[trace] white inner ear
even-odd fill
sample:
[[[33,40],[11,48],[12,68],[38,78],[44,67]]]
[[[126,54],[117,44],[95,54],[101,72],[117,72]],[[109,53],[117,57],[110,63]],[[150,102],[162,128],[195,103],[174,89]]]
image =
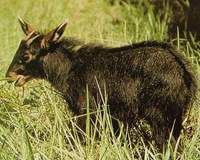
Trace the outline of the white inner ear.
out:
[[[53,41],[57,41],[59,39],[60,35],[56,32],[54,35],[52,42]]]

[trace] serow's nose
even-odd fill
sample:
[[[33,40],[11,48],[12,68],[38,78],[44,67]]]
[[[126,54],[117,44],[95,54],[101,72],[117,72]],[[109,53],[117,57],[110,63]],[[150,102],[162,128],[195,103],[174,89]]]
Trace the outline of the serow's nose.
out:
[[[6,75],[5,76],[8,83],[12,83],[15,79],[16,75],[14,72],[6,72]]]

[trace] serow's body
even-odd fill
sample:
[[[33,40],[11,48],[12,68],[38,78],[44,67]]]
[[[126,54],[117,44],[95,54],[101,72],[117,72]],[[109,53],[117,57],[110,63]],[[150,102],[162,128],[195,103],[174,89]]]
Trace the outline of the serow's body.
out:
[[[195,77],[190,64],[186,58],[178,52],[175,48],[168,44],[156,42],[144,42],[117,48],[111,48],[93,44],[84,45],[81,42],[66,38],[60,39],[60,37],[64,31],[66,23],[61,24],[55,29],[47,34],[41,34],[33,30],[30,25],[21,20],[20,21],[23,30],[27,36],[21,43],[19,48],[7,72],[6,76],[15,82],[16,86],[21,86],[31,79],[38,78],[47,80],[63,95],[73,112],[78,115],[85,113],[85,105],[86,85],[88,85],[89,94],[94,97],[98,97],[99,91],[97,84],[97,80],[101,89],[105,85],[108,98],[108,104],[111,116],[121,121],[126,125],[131,126],[135,119],[145,119],[151,127],[156,143],[160,146],[165,144],[171,130],[173,127],[173,136],[176,140],[179,137],[182,126],[183,118],[188,108],[194,100],[197,86]]]

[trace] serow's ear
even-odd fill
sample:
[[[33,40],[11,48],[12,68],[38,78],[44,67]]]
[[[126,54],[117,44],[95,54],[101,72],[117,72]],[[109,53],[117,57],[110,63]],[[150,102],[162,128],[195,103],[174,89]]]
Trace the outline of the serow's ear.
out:
[[[23,31],[26,35],[28,35],[34,31],[30,24],[29,24],[22,19],[23,18],[18,17],[18,20]]]
[[[45,47],[52,43],[56,43],[60,38],[64,32],[67,25],[67,21],[64,22],[54,29],[45,35],[43,40],[42,41],[42,46]]]

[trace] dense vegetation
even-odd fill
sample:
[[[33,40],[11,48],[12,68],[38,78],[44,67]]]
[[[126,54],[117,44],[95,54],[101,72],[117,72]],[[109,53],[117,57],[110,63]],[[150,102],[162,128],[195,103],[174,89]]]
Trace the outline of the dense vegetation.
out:
[[[135,5],[126,4],[122,5],[115,3],[111,5],[107,0],[96,1],[90,0],[50,0],[40,0],[36,1],[32,0],[27,1],[23,0],[18,1],[14,0],[9,0],[5,1],[0,1],[0,15],[1,19],[0,28],[0,44],[1,48],[0,57],[0,86],[1,90],[0,95],[0,159],[4,159],[8,160],[17,159],[74,159],[78,160],[85,159],[100,159],[104,160],[111,159],[160,159],[184,159],[191,160],[200,159],[200,111],[198,101],[193,106],[184,124],[188,134],[182,134],[181,142],[185,147],[182,153],[170,148],[164,153],[159,153],[153,145],[149,149],[142,143],[142,139],[138,136],[134,145],[129,145],[129,137],[125,132],[121,131],[118,137],[114,136],[113,131],[106,108],[103,112],[98,112],[97,116],[98,121],[91,125],[87,120],[86,145],[81,144],[77,134],[79,130],[74,123],[76,119],[67,111],[67,105],[60,96],[47,82],[41,81],[33,81],[29,83],[23,88],[17,88],[12,84],[8,84],[4,77],[6,70],[14,55],[20,41],[24,35],[21,30],[17,21],[17,16],[21,16],[26,20],[42,31],[51,29],[67,18],[69,22],[69,24],[64,36],[71,36],[79,38],[87,42],[96,42],[111,46],[118,46],[146,40],[157,40],[161,41],[170,39],[191,61],[197,72],[198,77],[200,67],[198,63],[199,43],[192,39],[189,43],[185,38],[180,38],[177,29],[177,38],[171,40],[168,36],[168,22],[170,18],[168,13],[161,19],[159,15],[155,15],[151,5],[145,8],[139,4]],[[104,94],[104,89],[102,89],[102,96],[105,100],[105,107],[107,98]],[[97,133],[101,136],[97,139],[94,138]]]

